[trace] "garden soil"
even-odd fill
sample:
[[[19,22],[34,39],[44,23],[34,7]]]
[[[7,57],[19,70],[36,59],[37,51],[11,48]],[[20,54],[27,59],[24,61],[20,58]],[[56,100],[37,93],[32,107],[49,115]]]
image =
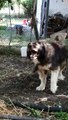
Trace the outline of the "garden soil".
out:
[[[23,104],[23,103],[27,104],[31,103],[33,104],[40,103],[51,106],[58,105],[62,104],[60,105],[67,107],[68,105],[68,65],[66,68],[64,72],[65,78],[65,80],[59,80],[58,83],[58,89],[56,93],[54,94],[51,93],[50,88],[50,76],[48,76],[47,81],[46,88],[45,90],[41,92],[42,91],[36,91],[36,88],[40,83],[37,73],[33,73],[34,66],[33,63],[26,58],[24,58],[20,56],[11,55],[9,56],[4,55],[0,55],[0,101],[1,105],[3,104],[3,106],[2,106],[0,106],[0,110],[0,114],[4,113],[2,112],[5,107],[1,109],[1,107],[5,106],[4,105],[3,102],[3,101],[7,100],[11,102],[13,105],[13,102],[11,101],[19,102]],[[20,110],[13,110],[19,113],[22,113],[20,112],[21,108]],[[25,112],[23,109],[23,113],[25,114]],[[7,109],[6,112],[7,114]],[[10,111],[10,107],[9,110]],[[8,112],[10,113],[12,112]]]

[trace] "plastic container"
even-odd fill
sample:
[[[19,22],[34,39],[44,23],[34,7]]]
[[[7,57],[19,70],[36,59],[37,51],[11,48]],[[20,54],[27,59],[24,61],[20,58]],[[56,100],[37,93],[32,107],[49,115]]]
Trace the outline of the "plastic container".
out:
[[[21,55],[22,57],[26,57],[27,55],[27,47],[21,47]]]

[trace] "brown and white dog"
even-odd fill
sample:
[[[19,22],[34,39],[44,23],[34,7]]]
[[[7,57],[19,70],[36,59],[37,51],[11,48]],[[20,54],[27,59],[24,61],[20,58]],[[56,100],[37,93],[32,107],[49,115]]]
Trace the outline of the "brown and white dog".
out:
[[[57,90],[58,85],[57,87],[58,78],[59,79],[64,80],[65,77],[63,76],[62,72],[64,69],[66,65],[67,55],[67,51],[65,47],[65,46],[60,45],[54,42],[50,43],[48,43],[44,41],[40,41],[36,42],[32,42],[28,44],[27,49],[27,56],[31,61],[32,59],[32,61],[35,65],[35,70],[33,71],[37,71],[39,75],[39,78],[41,82],[40,86],[37,87],[36,90],[41,91],[43,91],[45,89],[47,76],[48,72],[52,73],[51,74],[51,78],[50,91],[51,89],[52,93],[55,93]]]

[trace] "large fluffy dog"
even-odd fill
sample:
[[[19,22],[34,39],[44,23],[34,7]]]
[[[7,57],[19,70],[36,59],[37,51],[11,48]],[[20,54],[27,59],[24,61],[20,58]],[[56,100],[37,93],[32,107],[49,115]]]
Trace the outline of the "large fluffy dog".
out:
[[[39,75],[39,78],[41,82],[40,86],[37,87],[36,90],[41,91],[39,90],[43,91],[45,89],[47,76],[48,72],[52,73],[51,74],[51,78],[50,91],[51,89],[52,93],[55,93],[57,90],[58,85],[57,87],[58,78],[59,79],[64,80],[65,77],[63,76],[62,72],[64,69],[66,65],[67,54],[67,50],[66,50],[65,46],[60,45],[54,42],[50,43],[48,43],[44,41],[40,41],[36,42],[32,42],[28,44],[27,51],[27,57],[31,60],[32,60],[35,65],[35,70],[33,71],[37,71]]]

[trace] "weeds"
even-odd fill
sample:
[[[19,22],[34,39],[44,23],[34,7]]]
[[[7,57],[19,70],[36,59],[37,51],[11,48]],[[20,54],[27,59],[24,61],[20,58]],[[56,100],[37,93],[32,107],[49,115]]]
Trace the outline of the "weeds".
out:
[[[59,113],[55,113],[55,116],[57,120],[68,120],[68,113],[64,112],[57,112]]]

